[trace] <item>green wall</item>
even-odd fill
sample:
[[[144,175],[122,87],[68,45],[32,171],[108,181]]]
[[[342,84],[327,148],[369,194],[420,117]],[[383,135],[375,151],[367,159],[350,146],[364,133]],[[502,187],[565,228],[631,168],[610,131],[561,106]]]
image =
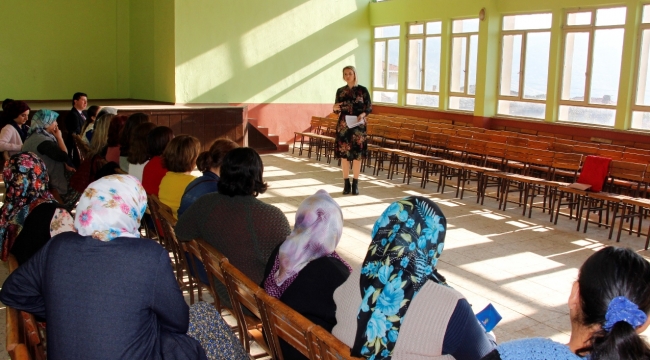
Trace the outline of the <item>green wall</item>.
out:
[[[175,87],[174,68],[174,0],[130,0],[130,7],[130,77],[130,98],[162,101],[169,102],[175,102],[174,85]]]
[[[341,68],[349,63],[357,66],[361,84],[370,84],[370,30],[368,20],[368,0],[288,0],[266,1],[244,0],[237,1],[175,0],[175,16],[176,102],[184,103],[332,103],[334,90],[344,84],[341,78]]]
[[[90,98],[107,98],[128,97],[128,86],[123,76],[128,70],[128,62],[122,60],[128,55],[128,47],[124,47],[124,41],[128,36],[129,29],[119,20],[128,17],[128,9],[125,5],[125,0],[96,0],[91,2],[80,0],[54,1],[42,0],[3,0],[0,9],[0,32],[3,36],[0,46],[0,96],[20,99],[71,99],[74,92],[81,91],[87,92]]]

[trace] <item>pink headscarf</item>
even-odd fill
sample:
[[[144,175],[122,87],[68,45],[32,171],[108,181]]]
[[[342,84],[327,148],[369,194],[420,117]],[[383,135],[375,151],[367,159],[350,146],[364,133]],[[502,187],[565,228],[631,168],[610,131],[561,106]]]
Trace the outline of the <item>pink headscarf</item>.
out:
[[[273,269],[265,281],[264,286],[268,293],[278,299],[298,275],[300,271],[311,261],[325,256],[331,256],[340,260],[349,268],[351,267],[342,259],[334,251],[342,236],[343,218],[340,207],[325,190],[319,190],[313,195],[305,199],[297,210],[294,230],[280,247]]]

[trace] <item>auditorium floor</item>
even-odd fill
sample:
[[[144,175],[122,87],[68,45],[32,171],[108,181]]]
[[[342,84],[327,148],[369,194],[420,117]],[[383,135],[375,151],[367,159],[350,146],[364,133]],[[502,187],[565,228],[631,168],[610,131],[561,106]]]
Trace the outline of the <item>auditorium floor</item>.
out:
[[[561,342],[568,341],[570,330],[567,302],[572,282],[576,279],[579,267],[587,257],[603,246],[617,244],[612,240],[607,240],[608,231],[590,224],[587,234],[575,231],[576,223],[566,217],[559,218],[557,227],[549,222],[547,214],[535,208],[531,219],[521,216],[521,209],[511,204],[506,211],[497,210],[497,201],[487,198],[484,206],[477,205],[474,193],[466,192],[463,200],[454,198],[455,189],[448,186],[444,194],[435,193],[436,183],[430,183],[424,191],[417,180],[409,185],[402,184],[402,179],[386,180],[385,175],[373,178],[371,168],[361,175],[359,196],[341,195],[342,187],[341,173],[334,160],[331,164],[287,153],[262,156],[265,167],[264,178],[269,184],[269,190],[258,198],[282,209],[293,226],[296,210],[303,199],[321,189],[327,190],[342,208],[345,224],[343,236],[337,250],[350,263],[357,265],[363,261],[374,222],[387,206],[396,199],[411,195],[426,196],[436,201],[447,218],[448,226],[444,252],[441,257],[438,268],[452,286],[463,294],[478,312],[491,302],[504,318],[494,331],[499,342],[517,338],[538,336],[551,338]],[[645,239],[623,233],[620,245],[630,247],[648,259],[650,252],[643,250]],[[0,326],[0,358],[8,358],[5,348],[5,326]],[[7,277],[6,264],[0,267],[0,282]],[[0,322],[4,323],[6,314],[0,307]]]
[[[587,234],[575,231],[576,222],[565,217],[559,218],[557,227],[551,224],[548,214],[534,208],[530,219],[521,215],[521,209],[512,203],[505,212],[498,210],[498,203],[493,199],[486,198],[483,206],[476,204],[475,193],[466,192],[463,201],[455,198],[455,188],[447,186],[445,194],[435,193],[437,183],[429,183],[426,190],[420,189],[418,179],[410,185],[402,184],[402,179],[386,180],[386,176],[372,177],[372,168],[360,177],[360,196],[342,195],[341,171],[333,160],[330,166],[324,160],[318,161],[287,153],[263,156],[265,180],[269,182],[269,190],[259,197],[264,201],[275,205],[283,210],[293,226],[296,209],[302,200],[320,189],[327,190],[342,208],[345,224],[343,236],[337,250],[347,260],[357,265],[362,262],[371,239],[370,234],[374,222],[388,205],[395,200],[410,195],[426,196],[436,201],[447,218],[448,226],[444,252],[440,259],[438,269],[451,285],[465,296],[477,313],[491,302],[504,318],[494,331],[499,342],[525,337],[548,337],[561,342],[568,342],[570,330],[567,302],[572,283],[577,277],[579,267],[592,253],[606,245],[615,245],[615,240],[607,240],[608,231],[593,224],[589,225]],[[633,248],[648,259],[650,252],[643,250],[645,238],[623,234],[619,245]]]

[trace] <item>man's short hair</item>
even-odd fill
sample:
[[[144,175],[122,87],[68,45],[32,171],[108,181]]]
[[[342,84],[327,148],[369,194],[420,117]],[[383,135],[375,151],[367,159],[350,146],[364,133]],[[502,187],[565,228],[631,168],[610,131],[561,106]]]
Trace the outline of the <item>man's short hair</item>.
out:
[[[82,92],[77,92],[73,95],[72,106],[74,106],[74,102],[78,100],[83,96],[87,97],[87,94]]]

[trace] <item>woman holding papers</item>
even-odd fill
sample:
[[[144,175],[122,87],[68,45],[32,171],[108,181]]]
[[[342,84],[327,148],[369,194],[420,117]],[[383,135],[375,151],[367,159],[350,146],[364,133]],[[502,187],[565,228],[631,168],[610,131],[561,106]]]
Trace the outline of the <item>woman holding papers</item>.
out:
[[[343,194],[349,194],[358,195],[358,180],[361,164],[361,159],[367,157],[367,145],[365,119],[368,114],[372,111],[372,106],[370,96],[368,90],[364,87],[358,84],[356,73],[356,69],[352,66],[346,66],[343,70],[343,78],[348,84],[342,87],[337,90],[335,103],[332,110],[339,115],[339,121],[337,127],[336,145],[335,156],[341,159],[341,163],[344,181],[345,182]],[[350,184],[349,176],[350,162],[352,162],[353,176],[353,182]]]

